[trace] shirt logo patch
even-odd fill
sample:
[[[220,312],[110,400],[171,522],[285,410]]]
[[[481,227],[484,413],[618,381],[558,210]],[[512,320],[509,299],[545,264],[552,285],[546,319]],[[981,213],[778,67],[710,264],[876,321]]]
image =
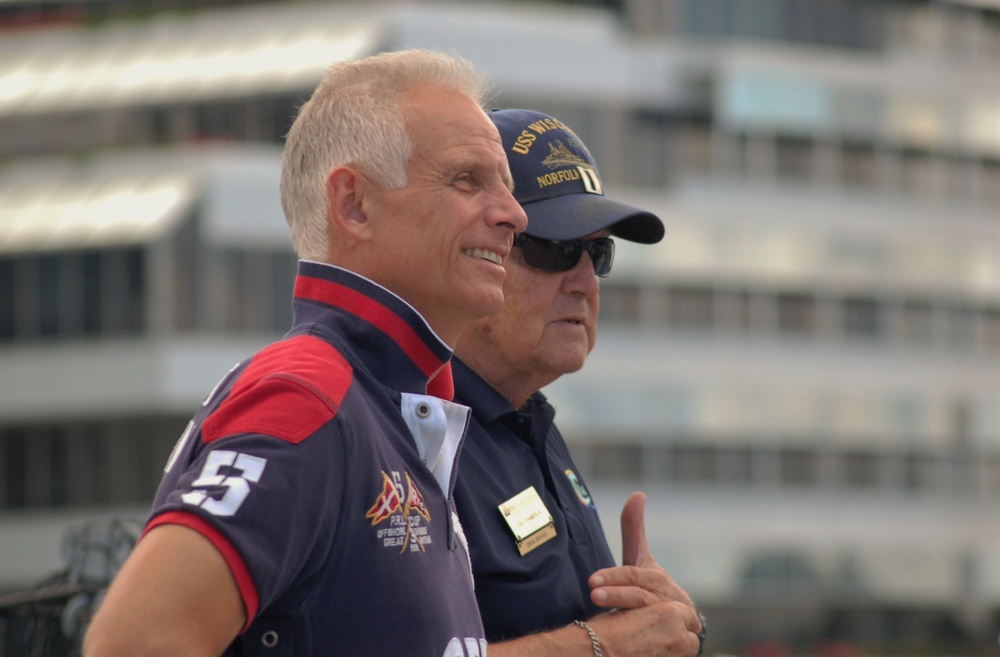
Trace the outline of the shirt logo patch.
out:
[[[383,486],[381,492],[372,506],[366,513],[365,517],[371,520],[371,525],[376,526],[388,520],[388,526],[378,529],[377,538],[381,541],[383,548],[400,547],[400,554],[407,552],[426,552],[426,546],[433,542],[426,526],[431,520],[431,513],[424,500],[423,496],[406,470],[401,477],[399,471],[392,471],[391,475],[382,470]],[[405,489],[402,483],[405,475]]]
[[[565,473],[577,495],[579,500],[585,505],[591,508],[595,508],[595,505],[588,491],[574,471],[568,468]]]

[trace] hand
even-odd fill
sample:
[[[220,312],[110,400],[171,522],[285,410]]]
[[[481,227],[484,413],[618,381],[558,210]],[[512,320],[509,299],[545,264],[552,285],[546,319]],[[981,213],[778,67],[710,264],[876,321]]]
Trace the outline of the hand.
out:
[[[699,633],[702,624],[690,598],[657,563],[649,550],[644,527],[645,494],[633,493],[626,502],[621,515],[623,546],[623,566],[598,570],[589,577],[592,599],[597,605],[613,609],[587,620],[597,636],[607,657],[696,657],[700,648]],[[569,626],[490,645],[490,654],[497,657],[576,656],[592,653],[589,640],[579,627]]]
[[[590,619],[589,623],[604,649],[604,654],[609,657],[694,657],[699,654],[700,644],[697,633],[702,628],[694,608],[681,602],[659,602],[643,607],[603,613]]]
[[[626,501],[621,516],[623,555],[622,566],[602,569],[592,574],[588,581],[591,587],[591,600],[598,606],[615,609],[632,609],[662,602],[678,602],[694,608],[693,602],[687,594],[656,561],[649,549],[644,524],[645,494],[636,491]]]

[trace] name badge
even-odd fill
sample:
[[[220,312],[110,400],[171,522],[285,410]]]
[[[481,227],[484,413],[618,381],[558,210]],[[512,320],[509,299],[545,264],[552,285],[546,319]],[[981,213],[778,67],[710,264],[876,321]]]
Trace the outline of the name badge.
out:
[[[500,511],[515,537],[519,552],[523,556],[555,536],[554,520],[534,487],[531,486],[498,506]]]

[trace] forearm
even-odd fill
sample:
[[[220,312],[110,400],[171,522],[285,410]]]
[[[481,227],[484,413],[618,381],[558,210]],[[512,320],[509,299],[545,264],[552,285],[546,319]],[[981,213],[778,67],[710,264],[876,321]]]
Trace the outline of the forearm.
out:
[[[507,641],[491,643],[488,648],[490,657],[592,657],[594,653],[588,633],[581,627],[571,625],[564,627]]]
[[[695,633],[700,627],[696,613],[690,606],[676,602],[656,604],[636,609],[602,613],[586,621],[598,639],[601,657],[695,657],[699,650],[699,640]],[[586,629],[575,625],[570,626],[509,641],[489,644],[490,657],[591,657],[597,654]]]

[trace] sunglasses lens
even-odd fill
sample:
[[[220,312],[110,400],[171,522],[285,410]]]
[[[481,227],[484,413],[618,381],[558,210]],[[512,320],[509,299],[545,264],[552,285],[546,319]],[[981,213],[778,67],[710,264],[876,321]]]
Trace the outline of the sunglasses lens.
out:
[[[538,239],[520,233],[514,245],[522,247],[524,259],[528,265],[545,271],[556,272],[568,271],[576,265],[582,253],[582,245],[578,240],[564,241],[558,241]]]
[[[608,238],[601,238],[588,241],[588,249],[594,268],[595,274],[600,277],[605,277],[610,273],[613,261],[614,251],[614,243],[612,239]]]
[[[521,233],[516,236],[514,245],[522,248],[525,263],[538,269],[551,272],[564,272],[574,268],[579,262],[585,249],[590,255],[596,276],[604,277],[610,272],[614,250],[614,243],[610,238],[562,240],[546,240],[532,237]]]

